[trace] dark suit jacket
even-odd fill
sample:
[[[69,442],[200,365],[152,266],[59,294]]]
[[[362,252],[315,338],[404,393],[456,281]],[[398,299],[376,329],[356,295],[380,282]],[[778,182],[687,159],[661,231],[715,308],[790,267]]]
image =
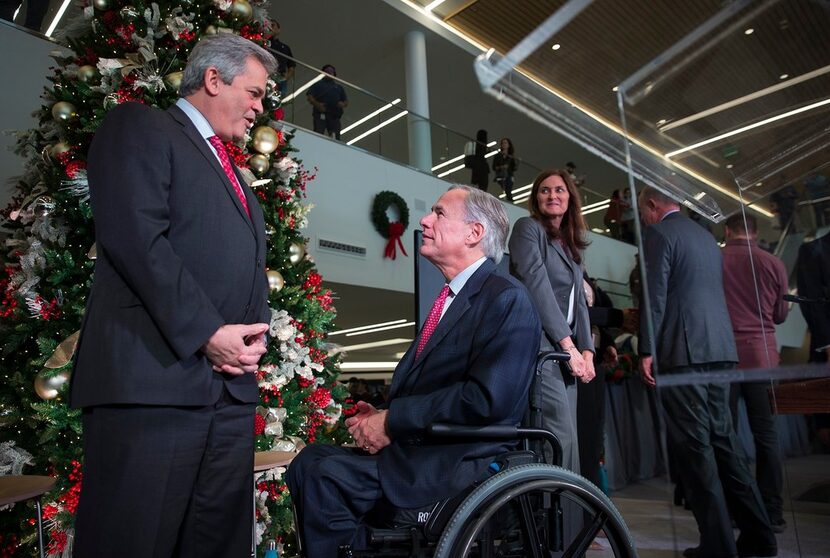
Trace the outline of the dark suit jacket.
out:
[[[470,278],[452,302],[419,357],[415,358],[416,340],[396,368],[390,390],[388,426],[393,442],[377,455],[380,480],[385,497],[397,507],[417,507],[452,495],[477,480],[485,477],[493,457],[507,450],[511,444],[478,442],[464,443],[424,439],[425,430],[432,422],[446,422],[469,425],[519,424],[528,406],[528,392],[539,343],[540,327],[537,315],[524,287],[513,279],[497,275],[494,262],[487,260]]]
[[[214,372],[199,347],[223,324],[269,322],[267,279],[264,272],[265,242],[263,215],[241,176],[239,181],[248,198],[252,218],[247,216],[216,156],[187,116],[175,106],[165,112],[134,103],[125,103],[110,111],[90,147],[88,172],[98,254],[72,378],[71,401],[73,408],[104,404],[207,405],[217,401],[224,385],[241,402],[257,401],[256,379],[250,373],[235,378]]]
[[[540,351],[559,349],[559,340],[571,335],[579,351],[594,351],[594,347],[583,283],[583,269],[567,255],[559,241],[551,241],[541,223],[530,217],[523,217],[516,221],[509,241],[510,259],[510,272],[526,286],[541,318],[544,334]],[[566,320],[570,293],[573,287],[574,293],[574,326],[569,326]]]
[[[648,292],[656,342],[649,338],[645,312],[641,313],[640,353],[654,355],[660,368],[665,371],[678,367],[717,362],[738,362],[737,354],[724,294],[722,275],[722,255],[713,236],[686,216],[678,212],[666,216],[662,222],[646,227],[643,240]]]
[[[817,298],[830,299],[830,233],[800,247],[797,262],[797,283],[799,295],[810,298]],[[815,360],[814,350],[830,345],[830,303],[802,303],[801,309],[811,333],[811,361]]]

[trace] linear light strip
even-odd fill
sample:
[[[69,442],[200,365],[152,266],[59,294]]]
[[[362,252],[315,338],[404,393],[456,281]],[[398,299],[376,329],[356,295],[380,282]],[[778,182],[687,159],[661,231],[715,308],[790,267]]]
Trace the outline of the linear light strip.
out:
[[[433,0],[432,2],[427,5],[423,8],[425,12],[430,12],[440,5],[444,3],[446,0]]]
[[[449,160],[439,164],[431,168],[431,171],[435,171],[439,169],[449,165],[457,161],[462,160],[466,155],[462,154]],[[487,147],[491,147],[496,144],[496,141],[492,141],[486,145]]]
[[[375,328],[357,332],[347,333],[346,337],[368,334],[394,329],[413,326],[416,322],[412,321],[401,324]]]
[[[369,130],[347,142],[347,145],[352,145],[358,141],[368,136],[386,126],[399,119],[410,112],[406,110],[396,115],[377,125]]]
[[[338,346],[329,351],[329,355],[334,355],[343,352],[363,350],[407,343],[410,343],[414,340],[406,338],[393,338],[379,341],[345,346]]]
[[[328,333],[329,337],[337,335],[346,334],[357,331],[361,331],[378,327],[383,327],[383,326],[399,324],[406,322],[406,319],[398,319],[398,320],[362,326],[336,331],[337,332]]]
[[[814,78],[830,72],[830,65],[828,65],[813,71],[735,99],[667,124],[658,128],[661,133],[666,132],[683,125],[712,115],[781,90]]]
[[[435,171],[439,169],[444,167],[461,160],[466,156],[462,154],[437,165],[431,168],[432,171]]]
[[[72,0],[64,0],[50,25],[47,30],[45,34],[47,37],[51,37],[51,36]]]
[[[371,371],[369,370],[378,371],[391,371],[395,369],[398,363],[394,361],[377,361],[373,362],[343,362],[339,364],[340,370],[354,370],[358,371],[362,370]]]
[[[347,133],[349,131],[377,115],[381,113],[402,101],[398,98],[387,104],[368,115],[348,126],[345,129],[341,130],[341,134]]]
[[[610,203],[605,205],[594,207],[590,209],[582,211],[582,215],[586,215],[600,211],[607,209],[610,205]]]
[[[769,118],[760,121],[696,143],[681,149],[667,153],[663,156],[670,158],[675,156],[698,148],[742,133],[804,112],[830,104],[830,97],[821,101]]]
[[[465,168],[464,163],[442,173],[437,175],[438,178],[442,178],[446,176],[464,168]]]
[[[281,99],[281,103],[286,103],[290,101],[317,82],[324,78],[326,74],[320,74],[297,89],[292,93],[285,98]]]

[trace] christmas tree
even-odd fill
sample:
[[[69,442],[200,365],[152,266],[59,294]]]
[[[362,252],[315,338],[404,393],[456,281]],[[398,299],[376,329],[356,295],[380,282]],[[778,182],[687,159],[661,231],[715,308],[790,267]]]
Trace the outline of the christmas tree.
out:
[[[122,102],[139,102],[165,109],[175,102],[182,71],[192,48],[203,34],[235,33],[267,47],[271,26],[263,2],[244,0],[201,0],[157,1],[93,0],[78,19],[67,26],[63,39],[69,50],[57,56],[37,117],[39,126],[20,135],[17,152],[27,160],[25,175],[18,180],[16,196],[3,214],[5,228],[13,231],[3,258],[4,272],[0,278],[0,375],[0,425],[5,433],[0,448],[0,474],[45,474],[57,477],[56,489],[43,498],[50,555],[70,555],[74,514],[82,484],[80,412],[67,407],[68,381],[95,262],[94,225],[88,200],[85,159],[90,142],[107,111]],[[261,398],[255,421],[256,450],[294,450],[309,442],[343,442],[348,435],[341,426],[341,413],[347,389],[336,383],[336,363],[324,350],[323,341],[334,317],[331,293],[321,287],[322,280],[304,249],[303,229],[309,207],[303,204],[306,187],[313,176],[305,170],[291,145],[291,132],[283,126],[278,85],[270,80],[264,111],[244,145],[226,146],[250,183],[264,211],[269,244],[267,264],[272,314],[269,350],[258,371]],[[290,505],[280,469],[266,472],[256,480],[258,538],[284,539],[292,528]],[[0,557],[34,554],[34,507],[19,504],[0,514]]]

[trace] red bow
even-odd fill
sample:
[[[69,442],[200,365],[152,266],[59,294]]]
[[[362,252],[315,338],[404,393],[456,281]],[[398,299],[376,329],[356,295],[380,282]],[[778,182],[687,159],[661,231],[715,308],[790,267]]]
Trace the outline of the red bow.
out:
[[[387,245],[386,244],[384,255],[387,258],[396,259],[396,242],[404,256],[408,256],[403,245],[401,238],[404,231],[404,227],[402,223],[398,221],[389,224],[389,233]]]

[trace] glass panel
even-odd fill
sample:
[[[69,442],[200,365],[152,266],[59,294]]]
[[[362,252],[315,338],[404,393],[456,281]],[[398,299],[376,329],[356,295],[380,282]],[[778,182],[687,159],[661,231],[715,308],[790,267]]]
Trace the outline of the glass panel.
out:
[[[823,419],[807,413],[830,412],[826,382],[830,369],[805,363],[827,354],[808,349],[807,327],[798,306],[783,317],[782,295],[794,291],[799,270],[807,287],[820,275],[805,256],[820,250],[803,242],[826,232],[830,118],[830,57],[827,9],[812,2],[651,3],[571,0],[523,39],[479,57],[474,65],[483,90],[628,172],[631,199],[647,187],[657,192],[634,210],[643,270],[633,272],[628,288],[611,281],[597,282],[619,307],[640,307],[627,311],[623,327],[607,329],[615,337],[618,360],[608,375],[604,450],[606,482],[643,556],[704,545],[699,555],[764,554],[803,556],[822,554],[830,538],[821,528],[830,482],[825,454],[829,431]],[[635,371],[646,347],[653,353],[656,388],[646,387]],[[804,301],[802,309],[807,316],[830,316],[828,304]],[[601,228],[599,211],[585,216],[591,228]],[[814,297],[827,297],[828,285],[820,284]],[[775,251],[780,262],[759,253],[760,248]],[[557,55],[559,43],[574,55]],[[680,213],[661,221],[672,207]],[[735,391],[735,420],[730,396]]]

